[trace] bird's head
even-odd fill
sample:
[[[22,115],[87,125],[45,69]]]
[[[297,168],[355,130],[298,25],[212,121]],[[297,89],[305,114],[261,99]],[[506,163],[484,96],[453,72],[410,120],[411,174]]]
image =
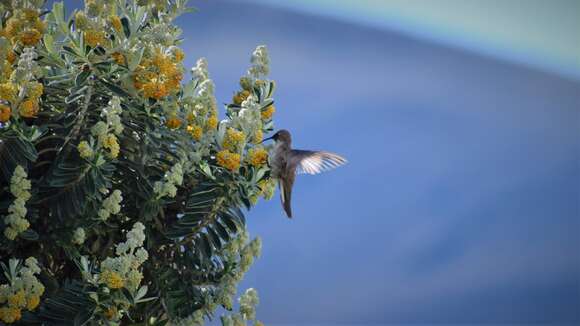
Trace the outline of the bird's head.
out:
[[[264,141],[271,139],[272,139],[276,142],[283,142],[289,144],[291,143],[291,137],[290,132],[284,129],[278,131],[272,136],[263,140]]]

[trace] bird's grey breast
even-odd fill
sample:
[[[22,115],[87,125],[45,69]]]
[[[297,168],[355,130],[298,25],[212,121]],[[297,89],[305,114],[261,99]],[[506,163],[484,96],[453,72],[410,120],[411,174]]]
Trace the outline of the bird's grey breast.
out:
[[[286,169],[287,160],[290,149],[287,144],[281,142],[277,142],[274,146],[272,153],[271,163],[271,169],[272,177],[277,178],[284,174],[284,170]]]

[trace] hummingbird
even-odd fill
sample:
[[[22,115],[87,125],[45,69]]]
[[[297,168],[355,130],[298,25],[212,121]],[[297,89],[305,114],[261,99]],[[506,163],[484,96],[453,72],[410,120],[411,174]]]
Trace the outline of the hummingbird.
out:
[[[346,159],[334,153],[323,151],[299,150],[291,148],[291,135],[289,131],[282,129],[277,132],[271,137],[264,139],[263,142],[270,139],[275,141],[270,161],[271,171],[271,176],[278,181],[280,193],[281,202],[288,218],[292,218],[291,203],[291,194],[295,179],[296,174],[317,174],[321,172],[327,171],[347,163]]]

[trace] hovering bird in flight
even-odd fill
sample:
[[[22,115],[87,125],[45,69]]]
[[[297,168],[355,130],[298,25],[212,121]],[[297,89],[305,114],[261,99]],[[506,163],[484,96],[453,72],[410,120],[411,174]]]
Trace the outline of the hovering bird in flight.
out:
[[[296,174],[302,173],[311,174],[316,174],[333,169],[346,163],[346,159],[334,153],[323,151],[297,150],[291,148],[291,135],[289,131],[285,130],[280,130],[270,137],[263,140],[273,139],[275,143],[272,156],[270,161],[271,169],[271,176],[277,180],[280,188],[281,201],[284,209],[288,217],[292,218],[291,205],[291,194]]]

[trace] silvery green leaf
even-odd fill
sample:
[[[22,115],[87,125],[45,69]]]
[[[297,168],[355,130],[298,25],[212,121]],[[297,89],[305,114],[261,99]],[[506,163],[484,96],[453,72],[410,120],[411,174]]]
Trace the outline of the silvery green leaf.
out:
[[[275,102],[271,99],[268,99],[264,100],[261,104],[261,109],[259,110],[264,110],[268,107],[274,103]]]
[[[29,141],[32,142],[36,141],[38,138],[44,134],[45,130],[42,130],[35,126],[31,127],[31,129],[32,132],[28,138]]]
[[[195,86],[193,82],[191,81],[190,80],[183,88],[183,98],[187,98],[192,97],[194,96]]]
[[[94,292],[89,292],[88,295],[94,302],[98,303],[99,301],[98,294]]]
[[[44,43],[48,53],[52,55],[55,53],[54,48],[54,37],[50,34],[46,33],[44,36]]]
[[[67,22],[65,22],[65,12],[64,3],[62,2],[55,2],[53,5],[52,14],[53,14],[57,24],[62,34],[67,35],[69,30],[68,25],[67,27]]]
[[[86,256],[81,256],[80,260],[81,266],[83,269],[83,271],[85,271],[89,272],[89,262]]]
[[[132,34],[135,34],[138,30],[142,23],[143,24],[146,19],[147,10],[145,7],[141,6],[140,7],[139,6],[135,15],[135,19],[133,22],[132,20],[131,29]]]
[[[135,295],[134,300],[137,301],[146,295],[147,291],[148,291],[148,287],[145,285],[141,287],[140,287],[136,294]]]
[[[16,259],[10,259],[9,262],[10,275],[13,277],[16,277],[19,264],[20,261]]]
[[[265,174],[268,169],[269,168],[261,167],[256,173],[254,177],[254,182],[256,182],[262,179],[262,178]]]
[[[268,89],[266,93],[268,95],[265,97],[270,98],[272,96],[275,90],[276,85],[274,81],[270,81],[268,85]]]
[[[210,166],[206,163],[208,162],[203,161],[200,165],[201,170],[208,176],[213,179],[215,179],[215,177],[213,175]]]
[[[136,300],[135,303],[142,303],[152,301],[157,299],[157,297],[147,297],[149,298],[145,298],[138,300]]]
[[[131,52],[129,56],[128,61],[129,70],[132,71],[136,68],[141,61],[143,55],[144,49],[144,47],[142,47],[136,52]]]
[[[51,13],[55,19],[57,23],[65,22],[64,21],[65,14],[64,7],[64,3],[62,2],[55,2],[54,4],[53,2],[53,7]]]
[[[270,121],[264,125],[263,128],[265,130],[270,131],[274,129],[274,125],[273,121]]]
[[[101,156],[100,155],[97,159],[96,166],[100,166],[104,164],[105,163],[106,163],[105,159]]]
[[[72,94],[65,98],[65,103],[68,104],[72,103],[84,97],[84,94],[80,93],[74,93],[76,94]]]

